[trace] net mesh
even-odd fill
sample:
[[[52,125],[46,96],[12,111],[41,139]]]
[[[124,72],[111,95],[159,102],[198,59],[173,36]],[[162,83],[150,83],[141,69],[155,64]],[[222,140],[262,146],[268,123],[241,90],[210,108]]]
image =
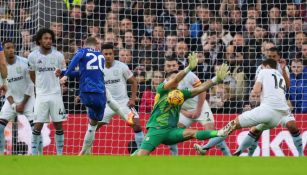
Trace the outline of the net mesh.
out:
[[[290,72],[291,87],[288,94],[288,99],[292,104],[298,126],[301,130],[304,148],[307,142],[306,123],[306,117],[303,113],[307,111],[306,103],[304,98],[307,85],[304,80],[305,70],[299,70],[295,67],[290,71],[291,61],[296,58],[303,59],[302,65],[306,66],[307,52],[306,26],[307,21],[306,0],[177,0],[107,0],[47,0],[43,1],[33,0],[21,1],[0,1],[0,12],[1,40],[13,39],[16,44],[16,50],[18,55],[26,57],[36,47],[32,39],[37,30],[42,27],[49,27],[56,33],[55,47],[63,53],[68,64],[77,49],[81,47],[85,39],[90,36],[96,37],[101,44],[109,42],[113,43],[116,49],[116,59],[127,64],[134,74],[138,81],[138,96],[136,108],[139,112],[144,132],[146,123],[153,105],[154,90],[157,84],[163,81],[165,65],[165,60],[171,57],[178,60],[180,69],[187,65],[187,55],[191,52],[196,52],[199,59],[198,67],[194,72],[202,82],[212,78],[215,74],[215,68],[225,61],[231,65],[231,75],[220,85],[216,86],[206,94],[206,98],[213,112],[215,121],[215,127],[220,128],[243,111],[255,106],[257,99],[251,99],[249,94],[254,82],[256,71],[262,60],[274,56],[270,49],[276,47],[280,53],[280,57],[287,62]],[[64,154],[75,155],[80,151],[87,125],[86,111],[84,105],[74,102],[78,89],[78,79],[68,81],[63,88],[63,96],[65,107],[69,115],[68,120],[65,124],[65,139]],[[126,155],[130,153],[128,147],[133,147],[134,134],[132,129],[116,115],[109,125],[103,127],[96,134],[92,153],[98,155],[103,154]],[[297,155],[291,136],[286,129],[279,127],[269,131],[265,131],[259,141],[259,147],[254,154],[259,156],[279,155]],[[49,125],[44,128],[44,154],[55,154],[54,131],[53,126]],[[227,138],[226,142],[233,153],[247,132],[247,130],[239,130]],[[178,144],[180,155],[195,155],[193,143],[207,143],[193,140]],[[166,155],[170,154],[167,146],[162,145],[155,150],[153,154]],[[30,144],[31,130],[27,136],[18,136],[20,141]],[[221,155],[221,151],[214,147],[207,153],[211,155]],[[191,127],[201,129],[205,128],[199,123],[195,123]],[[23,125],[19,125],[19,129],[23,129]],[[298,75],[303,77],[301,82]],[[23,120],[25,126],[29,125]],[[8,155],[10,149],[7,145]]]

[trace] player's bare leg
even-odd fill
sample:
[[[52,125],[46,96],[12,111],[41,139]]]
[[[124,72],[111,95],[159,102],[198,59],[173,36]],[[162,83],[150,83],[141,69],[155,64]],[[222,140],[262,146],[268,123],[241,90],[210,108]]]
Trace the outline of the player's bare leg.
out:
[[[215,137],[210,139],[207,144],[202,146],[198,144],[194,144],[194,147],[198,153],[198,154],[203,155],[205,155],[207,151],[211,148],[216,145],[223,153],[224,155],[229,156],[231,155],[230,151],[227,145],[224,140],[225,140],[225,137]],[[207,123],[203,125],[206,129],[211,130],[215,130],[215,128],[214,123],[210,122],[212,123]]]
[[[62,122],[53,122],[54,127],[56,131],[55,133],[55,137],[56,147],[57,155],[62,155],[63,151],[64,141],[64,134],[62,124]]]
[[[98,125],[98,121],[90,119],[89,118],[89,122],[87,130],[85,135],[83,144],[81,152],[80,151],[79,155],[91,154],[92,145],[94,140],[96,130]]]
[[[31,142],[32,144],[32,155],[38,155],[38,149],[41,136],[41,131],[43,127],[44,123],[35,123],[32,131],[32,138]]]
[[[304,156],[304,152],[302,146],[303,148],[302,144],[302,140],[301,136],[300,131],[297,126],[295,120],[291,120],[286,123],[286,127],[290,133],[292,137],[294,144],[298,151],[299,155],[300,156]]]
[[[262,131],[257,129],[255,126],[251,128],[248,134],[244,139],[238,148],[234,153],[233,155],[237,156],[241,155],[243,151],[248,148],[255,144],[255,142],[257,142],[262,133]],[[248,150],[251,151],[253,150]],[[250,152],[249,154],[251,154]]]

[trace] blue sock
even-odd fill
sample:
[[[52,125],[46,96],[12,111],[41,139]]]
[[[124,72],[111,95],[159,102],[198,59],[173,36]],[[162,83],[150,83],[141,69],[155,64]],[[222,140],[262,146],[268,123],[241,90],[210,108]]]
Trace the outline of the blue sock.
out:
[[[296,132],[298,133],[292,134],[291,133],[294,144],[298,151],[299,155],[300,156],[304,156],[302,145],[302,140],[301,136],[300,131]]]
[[[230,150],[225,141],[223,141],[219,143],[218,142],[217,147],[222,151],[223,155],[227,156],[231,156],[231,154]]]
[[[137,146],[139,149],[144,138],[144,135],[142,131],[138,132],[135,132],[135,141],[137,145]]]
[[[175,145],[168,145],[170,149],[171,155],[173,156],[177,156],[178,154],[178,148],[177,144],[173,144]]]
[[[1,122],[0,124],[0,155],[3,155],[4,154],[5,142],[5,138],[4,134],[5,124],[4,126]]]
[[[205,149],[209,149],[214,146],[220,143],[224,140],[225,140],[225,137],[214,137],[216,138],[212,138],[206,143],[208,144],[203,145],[202,148]]]
[[[32,133],[32,141],[31,139],[32,147],[32,155],[38,155],[38,151],[39,139],[41,136],[41,132],[36,130],[33,130]]]
[[[258,146],[258,141],[259,140],[255,141],[251,144],[253,145],[249,145],[251,146],[248,148],[248,156],[253,156],[253,155],[255,151]]]
[[[241,154],[244,151],[254,143],[256,139],[256,135],[252,134],[254,133],[249,132],[248,135],[247,135],[239,146],[237,150],[236,150],[234,154],[239,153],[237,154]]]
[[[56,147],[57,155],[62,155],[63,151],[64,139],[64,134],[63,130],[57,130],[55,133],[55,137]]]

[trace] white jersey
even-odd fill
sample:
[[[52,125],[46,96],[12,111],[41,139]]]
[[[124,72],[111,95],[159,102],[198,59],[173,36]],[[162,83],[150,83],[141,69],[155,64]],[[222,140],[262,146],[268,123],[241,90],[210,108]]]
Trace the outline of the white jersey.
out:
[[[199,86],[200,84],[201,86],[201,81],[199,79],[193,72],[189,72],[184,78],[184,79],[179,82],[178,89],[182,90],[183,89],[191,89]],[[186,109],[188,110],[192,109],[196,109],[198,101],[198,96],[196,96],[187,100],[183,103],[182,109]]]
[[[259,73],[262,69],[261,65],[259,66],[258,67],[256,71],[256,76],[255,76],[257,80],[257,77]],[[282,76],[282,69],[280,64],[278,62],[277,65],[277,69]],[[290,79],[290,74],[289,69],[286,65],[285,69],[288,76]]]
[[[30,53],[28,57],[29,61],[29,71],[35,71],[35,77],[36,95],[40,95],[61,94],[60,82],[58,77],[56,77],[54,72],[57,68],[61,69],[65,68],[65,63],[63,54],[56,50],[51,48],[51,52],[46,55],[41,53],[39,49]]]
[[[6,97],[11,96],[13,97],[15,103],[21,103],[24,98],[24,95],[34,96],[34,85],[29,76],[28,69],[28,61],[27,59],[22,57],[16,56],[15,59],[15,63],[11,65],[7,63],[8,75],[7,79],[8,81],[8,90],[6,94]]]
[[[285,81],[283,77],[279,72],[278,70],[274,69],[264,69],[259,72],[258,78],[257,76],[256,82],[260,82],[262,85],[261,100],[261,104],[265,104],[273,109],[284,110],[289,110],[285,96],[285,87],[286,89]]]
[[[115,101],[121,102],[129,100],[128,94],[127,91],[127,80],[131,78],[133,75],[133,74],[127,65],[119,61],[115,60],[114,61],[111,67],[109,68],[105,67],[104,70],[104,75],[105,85],[107,89],[108,89]]]

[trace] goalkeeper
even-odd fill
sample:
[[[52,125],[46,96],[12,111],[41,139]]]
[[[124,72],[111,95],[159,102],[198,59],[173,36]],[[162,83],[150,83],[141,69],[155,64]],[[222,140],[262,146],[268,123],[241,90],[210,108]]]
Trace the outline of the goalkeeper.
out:
[[[185,75],[196,67],[198,61],[195,53],[189,55],[189,65],[183,70],[176,74],[171,73],[166,76],[168,82],[164,83],[161,83],[157,88],[155,99],[155,103],[152,111],[151,116],[146,126],[148,132],[143,141],[140,148],[132,155],[136,155],[140,156],[145,155],[149,155],[158,145],[163,144],[170,145],[174,144],[195,138],[199,140],[203,140],[208,139],[214,137],[220,136],[219,132],[215,130],[200,130],[180,128],[177,127],[177,123],[178,123],[180,110],[183,103],[185,99],[191,98],[207,90],[213,86],[219,83],[229,74],[227,65],[223,64],[217,72],[217,76],[212,79],[205,82],[198,87],[190,90],[186,89],[182,90],[177,90],[178,83],[183,79]],[[177,105],[175,102],[176,100],[180,102]]]

